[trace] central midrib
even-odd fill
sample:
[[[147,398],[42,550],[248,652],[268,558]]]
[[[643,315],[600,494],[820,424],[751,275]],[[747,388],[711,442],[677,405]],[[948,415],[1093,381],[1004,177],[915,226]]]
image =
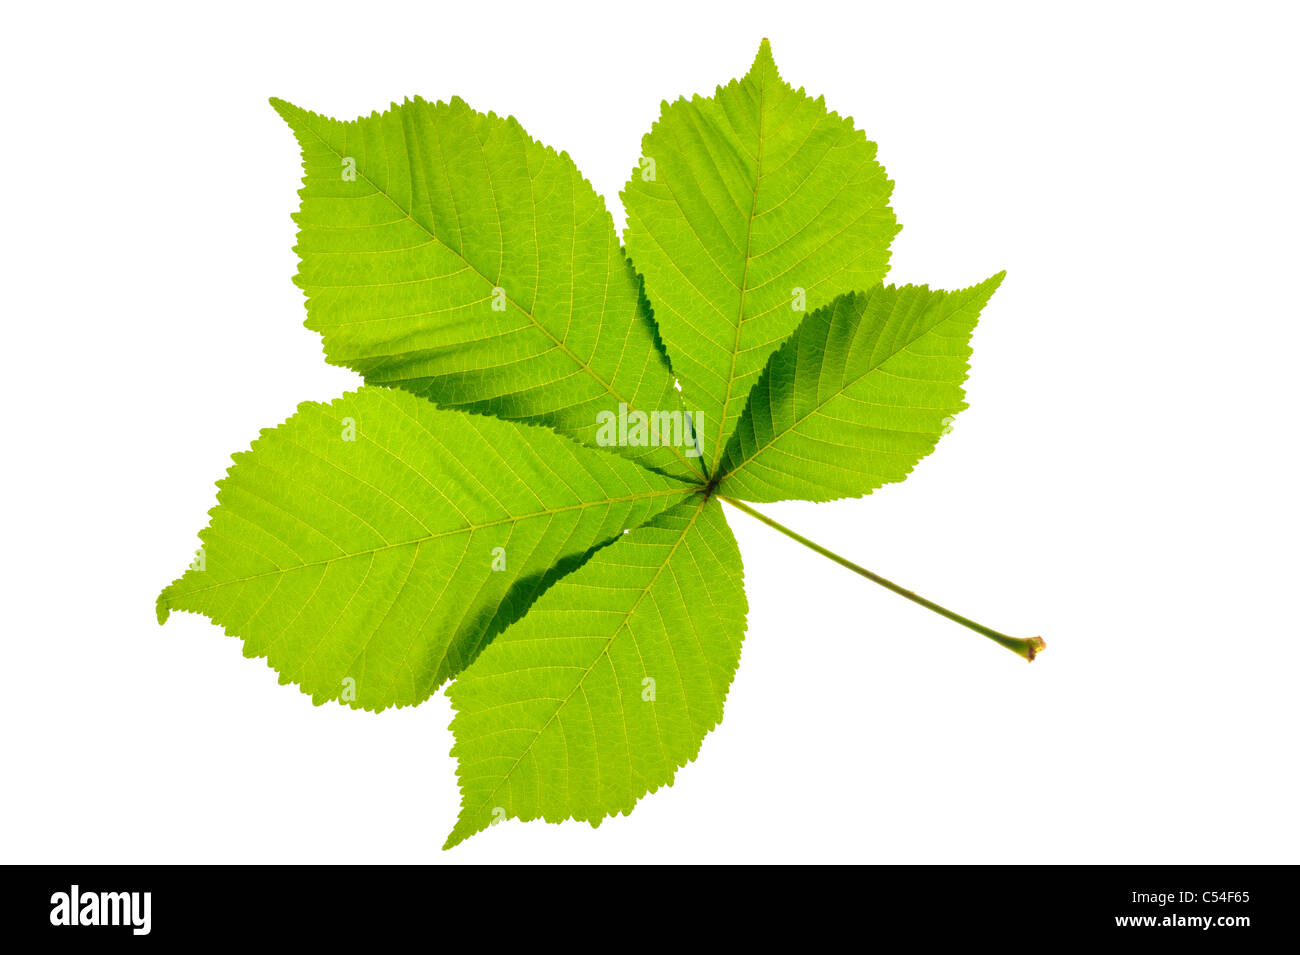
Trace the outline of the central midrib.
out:
[[[758,143],[756,151],[755,179],[751,200],[751,208],[747,224],[747,232],[742,276],[740,286],[739,304],[726,390],[722,404],[717,437],[715,444],[718,465],[722,463],[725,450],[722,446],[735,379],[736,363],[738,356],[744,317],[744,310],[752,243],[752,229],[757,207],[757,195],[762,176],[763,133],[766,78],[766,69],[760,73],[758,116]]]
[[[605,498],[562,507],[545,509],[518,516],[512,516],[479,524],[474,524],[407,540],[343,554],[317,561],[304,562],[244,577],[232,578],[204,587],[180,592],[176,596],[188,596],[265,577],[284,574],[310,567],[320,566],[403,547],[422,544],[429,541],[462,534],[472,533],[489,528],[558,514],[581,509],[640,500],[675,494],[689,495],[695,490],[688,486],[645,492],[614,498]]]

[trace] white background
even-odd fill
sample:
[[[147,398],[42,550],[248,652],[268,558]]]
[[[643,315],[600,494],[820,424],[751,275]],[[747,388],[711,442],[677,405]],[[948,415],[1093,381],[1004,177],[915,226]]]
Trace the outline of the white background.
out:
[[[6,11],[3,35],[3,483],[2,862],[428,861],[1293,862],[1297,860],[1296,422],[1298,202],[1295,14],[1280,5],[1022,5],[599,3],[585,10],[548,3],[354,3],[21,7]],[[733,510],[752,610],[742,663],[721,725],[674,784],[603,827],[508,823],[441,853],[458,806],[446,698],[376,716],[312,703],[204,618],[180,613],[158,628],[153,598],[189,561],[230,455],[307,399],[327,400],[358,383],[353,372],[326,366],[291,275],[299,156],[268,95],[347,119],[415,93],[514,114],[535,137],[567,150],[623,219],[616,197],[663,98],[703,92],[745,71],[765,35],[784,74],[866,128],[897,187],[893,280],[957,287],[1009,270],[976,333],[968,412],[910,479],[857,501],[770,506],[770,513],[829,546],[992,627],[1049,641],[1035,665],[842,570]]]

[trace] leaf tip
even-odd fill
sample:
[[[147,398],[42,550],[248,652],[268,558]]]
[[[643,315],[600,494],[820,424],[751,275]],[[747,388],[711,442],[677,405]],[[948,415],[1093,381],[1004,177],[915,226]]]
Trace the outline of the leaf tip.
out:
[[[159,625],[164,625],[168,619],[171,611],[171,607],[168,594],[170,586],[161,592],[156,599],[156,603],[155,607],[157,620]]]
[[[486,829],[493,823],[498,821],[496,815],[490,815],[485,818],[477,813],[470,811],[467,805],[468,797],[462,799],[462,805],[455,823],[449,832],[442,847],[443,852],[452,849],[473,836]],[[457,755],[457,747],[453,746],[452,755]],[[464,797],[463,781],[462,777],[462,796]],[[456,774],[460,775],[462,770],[458,769]],[[486,804],[479,812],[487,809]],[[457,686],[453,682],[452,687]]]
[[[476,830],[471,831],[464,824],[463,816],[448,834],[442,847],[442,851],[447,851],[454,848],[475,833]]]
[[[271,106],[291,128],[295,128],[295,121],[300,118],[304,110],[287,101],[278,97],[272,96],[268,101]]]
[[[757,77],[769,71],[779,77],[769,41],[765,36],[761,42],[748,74],[749,77]]]

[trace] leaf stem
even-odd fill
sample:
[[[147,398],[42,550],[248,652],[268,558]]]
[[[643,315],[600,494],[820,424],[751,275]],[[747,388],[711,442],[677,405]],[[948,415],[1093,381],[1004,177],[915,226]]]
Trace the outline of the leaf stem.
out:
[[[1045,647],[1045,642],[1041,637],[1021,638],[1009,636],[971,620],[896,584],[814,542],[740,501],[720,495],[716,495],[723,501],[827,558],[885,588],[986,637],[1031,662]]]

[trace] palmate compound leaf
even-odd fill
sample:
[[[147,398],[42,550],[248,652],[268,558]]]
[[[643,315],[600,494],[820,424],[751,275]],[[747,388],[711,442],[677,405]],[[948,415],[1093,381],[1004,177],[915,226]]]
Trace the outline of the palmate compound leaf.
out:
[[[765,40],[750,73],[709,97],[669,104],[644,141],[643,161],[627,187],[627,244],[643,284],[617,244],[608,210],[567,157],[533,142],[514,120],[418,99],[346,124],[273,100],[301,143],[305,172],[298,248],[310,327],[322,333],[328,361],[358,370],[371,384],[328,405],[309,403],[234,460],[194,566],[157,598],[160,621],[174,608],[205,612],[313,697],[373,709],[420,702],[449,677],[463,806],[447,848],[502,818],[602,821],[673,779],[718,721],[739,657],[747,610],[739,552],[715,497],[831,500],[904,478],[961,408],[971,329],[1002,276],[958,293],[881,286],[896,225],[875,147],[847,120],[781,81]],[[694,447],[619,439],[612,453],[597,450],[613,413],[682,413],[668,358],[703,434]],[[1033,660],[1043,641],[1003,635],[925,600],[733,500],[744,511],[835,561]]]
[[[875,287],[887,272],[890,242],[899,229],[888,201],[892,186],[876,159],[876,148],[854,124],[781,80],[765,39],[747,76],[718,89],[715,96],[665,103],[661,116],[643,140],[642,159],[622,193],[627,212],[626,247],[641,275],[687,406],[702,412],[703,454],[710,467],[719,459],[740,417],[748,393],[773,350],[790,335],[805,314],[843,293]]]
[[[739,660],[747,610],[739,551],[717,501],[699,493],[594,554],[586,564],[551,587],[524,617],[495,639],[447,691],[457,714],[452,723],[463,807],[446,849],[503,818],[585,819],[596,826],[605,816],[630,812],[638,798],[672,781],[675,771],[697,756],[703,737],[721,720],[724,700]]]
[[[359,371],[369,383],[399,386],[440,404],[545,425],[592,446],[600,443],[597,415],[618,410],[680,412],[682,406],[634,274],[621,249],[606,205],[568,157],[534,141],[514,119],[476,112],[459,99],[436,104],[417,98],[382,113],[345,123],[272,99],[301,145],[305,174],[298,215],[300,269],[295,281],[307,292],[308,326],[322,334],[328,361]],[[650,467],[681,477],[700,476],[700,465],[676,444],[621,445],[616,450]]]
[[[548,429],[445,409],[399,390],[367,385],[328,404],[304,403],[284,425],[263,431],[250,450],[236,455],[201,538],[203,546],[190,570],[163,591],[157,602],[160,623],[173,609],[200,612],[244,640],[244,655],[266,657],[285,683],[296,683],[318,703],[336,699],[371,710],[420,702],[473,659],[489,637],[522,613],[555,574],[581,561],[586,553],[693,493],[692,489],[610,452],[589,449]]]
[[[981,310],[1006,274],[1000,273],[978,285],[955,292],[932,291],[923,286],[884,287],[846,295],[809,315],[771,359],[750,395],[748,404],[719,469],[719,494],[756,502],[798,499],[820,501],[865,494],[886,483],[903,480],[918,461],[931,452],[955,415],[966,407],[962,386],[968,369],[969,341]]]

